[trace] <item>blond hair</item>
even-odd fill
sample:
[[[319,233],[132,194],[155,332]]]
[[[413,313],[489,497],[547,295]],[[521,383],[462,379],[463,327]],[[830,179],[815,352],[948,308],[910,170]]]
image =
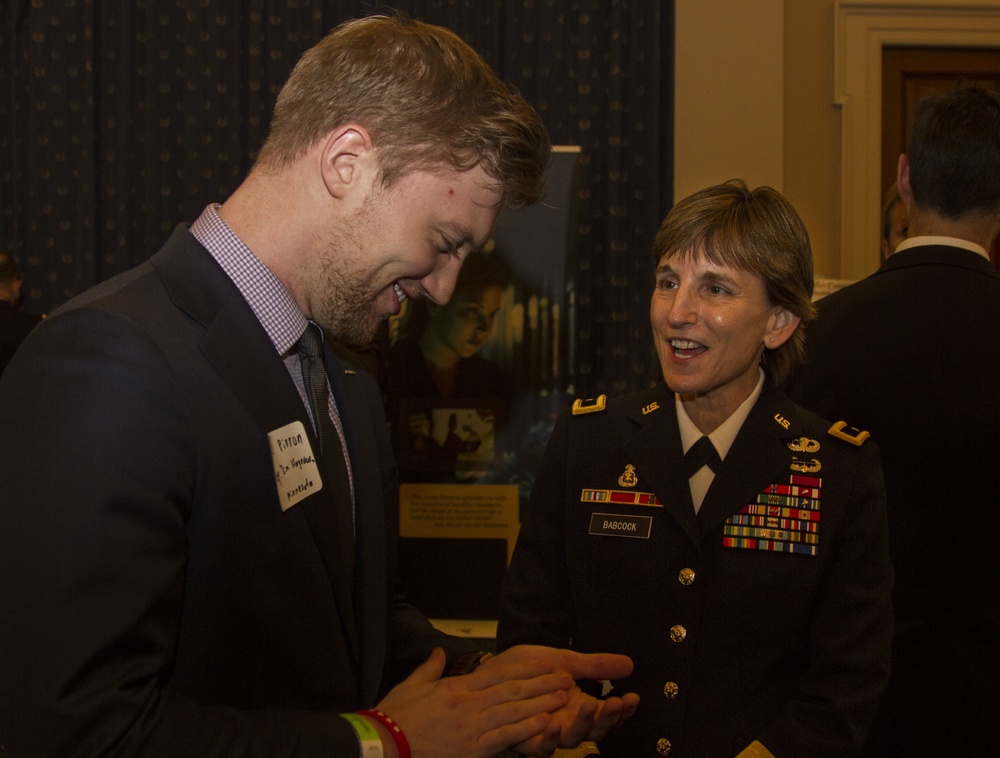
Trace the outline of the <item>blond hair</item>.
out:
[[[374,16],[343,23],[301,57],[278,97],[268,137],[257,159],[263,169],[284,167],[338,126],[355,122],[370,132],[380,161],[382,184],[388,186],[408,172],[446,166],[462,171],[479,166],[498,183],[504,206],[515,207],[534,203],[544,195],[544,174],[550,158],[550,141],[536,111],[518,94],[510,90],[471,47],[450,30],[397,16]]]

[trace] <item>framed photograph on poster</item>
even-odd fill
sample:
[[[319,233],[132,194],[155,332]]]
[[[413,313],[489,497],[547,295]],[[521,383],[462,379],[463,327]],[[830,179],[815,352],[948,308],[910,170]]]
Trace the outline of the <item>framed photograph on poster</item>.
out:
[[[478,481],[497,468],[501,455],[497,445],[497,420],[501,413],[498,402],[489,398],[477,399],[469,398],[459,405],[410,398],[401,402],[397,417],[401,427],[397,447],[397,453],[400,469],[406,473],[406,481]]]

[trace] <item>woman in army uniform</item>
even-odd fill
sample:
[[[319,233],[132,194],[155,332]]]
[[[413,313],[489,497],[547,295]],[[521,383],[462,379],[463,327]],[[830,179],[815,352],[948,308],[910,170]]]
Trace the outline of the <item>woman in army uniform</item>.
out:
[[[878,450],[865,432],[824,420],[792,403],[779,386],[801,356],[805,323],[813,316],[811,251],[806,230],[791,205],[770,187],[753,190],[736,181],[701,191],[676,205],[661,225],[654,249],[655,285],[649,312],[664,381],[645,391],[610,400],[579,401],[557,423],[538,474],[505,585],[498,637],[501,648],[525,642],[625,653],[635,660],[633,676],[614,685],[616,692],[633,691],[642,697],[637,715],[600,744],[602,756],[728,758],[735,756],[850,756],[859,750],[887,680],[892,622],[884,490]]]

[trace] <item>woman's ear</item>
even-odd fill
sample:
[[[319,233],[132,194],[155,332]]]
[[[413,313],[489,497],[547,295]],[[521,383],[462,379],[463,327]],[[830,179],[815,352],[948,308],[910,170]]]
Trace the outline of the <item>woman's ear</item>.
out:
[[[793,336],[802,319],[785,308],[776,305],[769,319],[764,341],[766,347],[770,349],[776,349],[789,340]]]

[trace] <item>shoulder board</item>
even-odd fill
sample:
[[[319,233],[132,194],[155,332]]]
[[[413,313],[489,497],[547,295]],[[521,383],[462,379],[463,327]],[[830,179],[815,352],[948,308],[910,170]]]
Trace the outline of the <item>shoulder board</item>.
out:
[[[606,405],[607,397],[604,393],[595,398],[585,400],[579,399],[575,400],[572,405],[572,415],[578,415],[605,411]]]
[[[838,421],[828,430],[828,434],[833,437],[843,440],[857,446],[861,446],[870,436],[869,431],[862,431],[848,425],[843,421]]]

